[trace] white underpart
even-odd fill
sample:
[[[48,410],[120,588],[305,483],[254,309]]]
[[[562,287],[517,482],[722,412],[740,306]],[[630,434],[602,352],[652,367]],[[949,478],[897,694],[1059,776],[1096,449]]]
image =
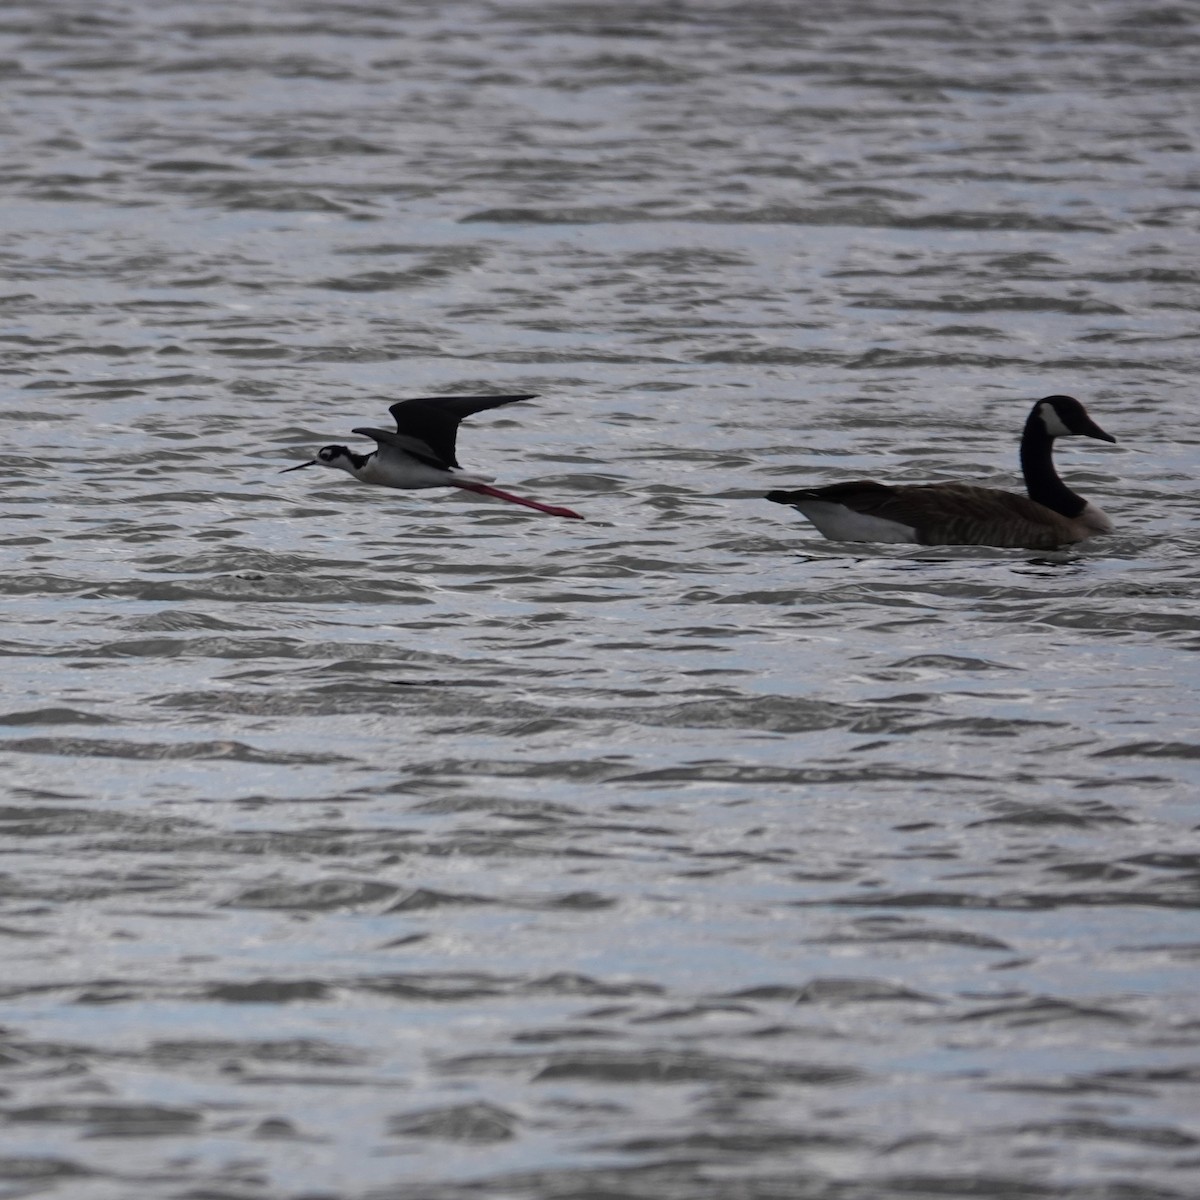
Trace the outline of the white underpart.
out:
[[[1058,415],[1053,405],[1046,403],[1041,403],[1038,409],[1039,415],[1049,435],[1053,437],[1068,436],[1073,432],[1066,427]]]
[[[1082,512],[1075,519],[1082,524],[1098,533],[1108,533],[1113,531],[1113,524],[1110,518],[1098,507],[1090,502],[1087,502]]]
[[[801,512],[829,540],[895,543],[910,543],[918,540],[915,529],[890,520],[856,512],[842,505],[827,501],[807,500],[791,505]]]
[[[437,468],[405,455],[393,451],[385,455],[381,453],[372,456],[363,469],[354,472],[356,478],[366,483],[405,490],[452,486],[462,483],[486,483],[495,478],[454,468],[448,469]]]

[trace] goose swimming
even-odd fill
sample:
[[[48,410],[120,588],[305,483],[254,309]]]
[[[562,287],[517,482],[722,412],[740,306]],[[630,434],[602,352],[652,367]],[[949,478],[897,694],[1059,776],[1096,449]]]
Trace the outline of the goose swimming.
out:
[[[827,538],[834,540],[942,545],[976,545],[1047,550],[1112,531],[1112,522],[1099,508],[1071,490],[1058,475],[1052,458],[1055,438],[1078,435],[1113,443],[1117,440],[1099,427],[1076,398],[1055,394],[1035,403],[1025,424],[1020,446],[1020,460],[1028,496],[971,484],[890,485],[872,481],[850,481],[813,488],[770,491],[765,499],[797,508]]]

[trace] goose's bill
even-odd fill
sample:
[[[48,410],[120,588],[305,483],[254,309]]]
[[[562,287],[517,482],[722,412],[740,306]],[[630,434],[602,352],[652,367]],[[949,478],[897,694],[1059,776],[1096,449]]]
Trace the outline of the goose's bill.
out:
[[[286,473],[315,465],[318,465],[317,459],[314,459],[307,462],[302,463],[292,467],[281,470],[279,473]]]
[[[1096,424],[1088,418],[1084,427],[1080,431],[1083,435],[1115,444],[1117,443],[1117,439],[1103,430]]]

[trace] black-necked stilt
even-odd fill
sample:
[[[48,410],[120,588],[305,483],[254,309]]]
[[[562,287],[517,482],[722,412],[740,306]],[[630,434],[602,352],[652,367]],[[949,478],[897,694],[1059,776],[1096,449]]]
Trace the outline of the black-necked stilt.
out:
[[[535,397],[531,394],[499,396],[466,396],[410,399],[392,404],[389,410],[396,423],[396,432],[366,427],[355,428],[352,432],[374,439],[378,450],[367,454],[359,454],[343,445],[329,445],[320,449],[314,459],[285,469],[282,473],[317,465],[343,470],[364,483],[405,490],[450,486],[497,498],[553,515],[583,520],[580,514],[568,508],[547,505],[488,486],[494,477],[465,472],[456,460],[456,437],[460,422],[470,414]]]
[[[1054,438],[1077,434],[1115,443],[1089,416],[1081,403],[1070,396],[1056,395],[1037,401],[1026,421],[1020,447],[1020,459],[1028,496],[969,484],[887,485],[872,481],[850,481],[816,488],[768,492],[767,500],[796,507],[827,538],[836,540],[944,545],[982,545],[1013,548],[1051,549],[1113,530],[1107,515],[1071,490],[1057,474],[1053,460]]]

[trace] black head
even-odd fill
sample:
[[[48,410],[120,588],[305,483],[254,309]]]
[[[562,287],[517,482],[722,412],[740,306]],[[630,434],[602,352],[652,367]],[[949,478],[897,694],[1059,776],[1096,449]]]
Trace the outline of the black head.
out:
[[[1050,438],[1072,435],[1086,436],[1116,444],[1116,439],[1104,431],[1091,419],[1083,405],[1073,397],[1062,395],[1054,395],[1040,400],[1035,405],[1030,419],[1039,419]]]
[[[321,448],[314,459],[283,470],[279,473],[286,473],[315,465],[325,466],[348,471],[352,470],[356,456],[345,445],[328,445]]]

